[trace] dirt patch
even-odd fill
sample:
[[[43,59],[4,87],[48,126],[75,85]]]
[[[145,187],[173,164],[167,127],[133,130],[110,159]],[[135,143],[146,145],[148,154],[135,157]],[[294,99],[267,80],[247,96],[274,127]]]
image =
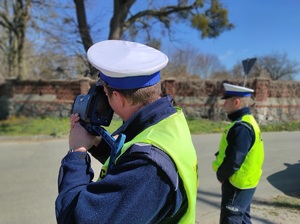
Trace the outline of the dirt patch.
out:
[[[282,195],[272,198],[268,200],[257,200],[253,201],[251,208],[252,219],[253,223],[262,224],[292,224],[299,223],[300,217],[300,192],[297,192],[294,197],[286,196],[282,196]]]

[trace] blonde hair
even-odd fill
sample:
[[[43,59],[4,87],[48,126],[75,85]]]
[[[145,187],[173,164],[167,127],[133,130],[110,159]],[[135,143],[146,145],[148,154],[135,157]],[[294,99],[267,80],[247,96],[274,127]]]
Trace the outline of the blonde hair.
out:
[[[239,98],[240,102],[240,108],[246,107],[250,107],[253,106],[254,102],[255,103],[254,99],[253,99],[250,97],[237,97],[235,98]]]
[[[161,83],[159,82],[151,86],[141,88],[131,89],[116,89],[111,87],[107,85],[106,86],[108,94],[110,97],[112,95],[113,91],[116,91],[122,94],[126,99],[130,101],[132,105],[138,105],[138,104],[142,105],[146,105],[150,103],[151,103],[159,98],[161,94]]]

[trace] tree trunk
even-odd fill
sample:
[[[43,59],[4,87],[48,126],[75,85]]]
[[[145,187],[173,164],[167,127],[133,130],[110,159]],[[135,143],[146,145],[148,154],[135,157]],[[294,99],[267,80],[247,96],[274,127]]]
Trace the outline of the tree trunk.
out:
[[[81,38],[85,51],[87,52],[89,48],[93,45],[93,41],[90,34],[90,30],[88,25],[87,22],[85,9],[84,0],[74,0],[75,5],[76,9],[76,13],[78,25],[78,27]],[[90,64],[89,65],[89,74],[84,75],[86,76],[88,75],[93,76],[98,75],[99,71]]]
[[[15,26],[17,35],[17,75],[18,79],[24,79],[27,77],[26,68],[25,63],[26,65],[24,54],[25,35],[26,33],[27,21],[29,20],[29,16],[28,12],[30,7],[31,7],[31,0],[26,0],[23,4],[23,0],[18,0],[16,4],[17,4],[17,11],[16,22]]]
[[[117,40],[121,39],[124,32],[124,30],[123,26],[128,14],[130,8],[134,3],[137,0],[124,0],[122,1],[118,0],[114,0],[114,10],[112,18],[110,22],[110,30],[108,39],[113,39]]]
[[[88,25],[87,22],[85,9],[84,0],[74,0],[74,1],[76,8],[76,13],[78,25],[79,32],[82,40],[85,51],[87,52],[88,49],[93,45],[93,41],[90,34],[90,30]]]

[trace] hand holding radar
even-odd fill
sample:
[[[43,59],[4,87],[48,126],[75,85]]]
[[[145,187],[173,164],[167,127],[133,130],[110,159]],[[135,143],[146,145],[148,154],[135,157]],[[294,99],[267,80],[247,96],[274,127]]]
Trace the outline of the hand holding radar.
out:
[[[115,157],[118,153],[122,147],[125,141],[126,136],[124,134],[120,134],[117,139],[113,138],[102,126],[109,126],[111,122],[114,112],[110,106],[106,95],[104,91],[104,87],[101,85],[98,86],[92,85],[87,95],[79,95],[75,98],[72,109],[72,113],[78,113],[80,119],[80,123],[90,134],[102,137],[112,149],[111,153],[111,157]]]

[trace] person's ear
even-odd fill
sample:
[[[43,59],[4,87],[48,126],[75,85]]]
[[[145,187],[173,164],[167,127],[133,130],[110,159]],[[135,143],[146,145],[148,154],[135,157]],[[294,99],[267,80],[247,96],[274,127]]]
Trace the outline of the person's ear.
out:
[[[103,90],[106,96],[109,97],[108,90],[106,86],[103,86]]]
[[[239,107],[241,102],[240,98],[235,98],[234,103],[237,107]]]
[[[116,100],[119,107],[122,108],[125,106],[126,99],[125,98],[121,93],[117,91],[113,91],[113,93],[112,93]]]

